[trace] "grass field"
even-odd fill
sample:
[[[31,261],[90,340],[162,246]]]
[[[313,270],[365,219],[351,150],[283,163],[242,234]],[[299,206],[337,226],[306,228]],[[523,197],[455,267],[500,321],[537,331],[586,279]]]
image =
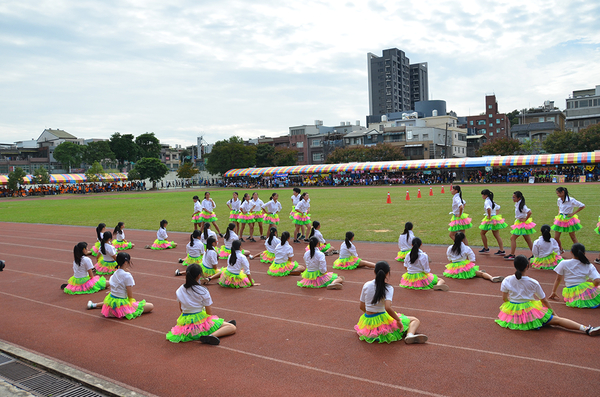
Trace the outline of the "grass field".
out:
[[[444,194],[440,194],[441,186],[435,185],[433,189],[434,195],[429,197],[429,187],[420,186],[423,198],[417,198],[417,186],[325,188],[309,188],[312,219],[320,221],[322,226],[321,230],[327,240],[342,240],[346,231],[350,230],[354,232],[358,241],[396,241],[407,220],[413,222],[415,234],[423,239],[425,244],[450,244],[447,228],[452,197],[446,185]],[[10,222],[40,223],[90,226],[90,233],[81,239],[92,241],[95,237],[93,228],[100,222],[104,222],[111,231],[119,220],[125,222],[127,228],[157,230],[161,219],[168,219],[168,231],[193,231],[191,220],[193,209],[192,197],[197,194],[202,198],[204,190],[189,189],[177,191],[108,193],[101,195],[69,195],[34,198],[20,198],[0,199],[0,220]],[[488,188],[494,192],[496,202],[501,205],[501,212],[510,226],[514,221],[514,205],[511,198],[514,190],[523,191],[528,206],[532,211],[537,232],[532,239],[539,237],[539,229],[544,223],[551,224],[558,211],[555,192],[556,184],[539,184],[535,185],[463,185],[463,197],[467,202],[466,211],[473,219],[473,227],[466,232],[470,245],[481,245],[478,226],[483,216],[483,201],[480,194],[481,189]],[[567,184],[571,196],[586,204],[586,208],[579,214],[583,229],[576,234],[589,251],[597,251],[600,245],[600,237],[594,232],[600,211],[600,184]],[[266,202],[273,191],[278,191],[283,207],[279,230],[293,231],[293,225],[287,216],[291,208],[291,187],[286,189],[258,190],[261,199]],[[211,189],[211,194],[217,205],[218,226],[224,231],[228,223],[228,210],[225,203],[231,196],[233,189]],[[510,227],[500,232],[506,246],[510,245]],[[564,247],[570,247],[570,239],[563,234]],[[497,244],[488,232],[489,245],[493,247]],[[386,204],[387,191],[391,194],[392,204]],[[410,192],[410,201],[405,201],[406,189]],[[524,241],[519,238],[519,246],[524,247]]]

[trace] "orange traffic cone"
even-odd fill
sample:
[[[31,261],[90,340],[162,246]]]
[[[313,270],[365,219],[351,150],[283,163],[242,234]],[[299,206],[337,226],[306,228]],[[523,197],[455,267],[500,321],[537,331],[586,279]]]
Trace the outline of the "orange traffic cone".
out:
[[[431,186],[430,189],[429,196],[433,196],[433,191]]]
[[[443,194],[445,193],[444,188],[444,186],[442,186],[441,191],[442,195]]]
[[[389,191],[387,194],[387,199],[386,203],[389,204],[391,204],[391,197]]]
[[[409,201],[410,199],[409,192],[407,189],[406,194],[406,200]]]
[[[422,198],[420,188],[418,190],[418,196],[416,197],[421,198]]]

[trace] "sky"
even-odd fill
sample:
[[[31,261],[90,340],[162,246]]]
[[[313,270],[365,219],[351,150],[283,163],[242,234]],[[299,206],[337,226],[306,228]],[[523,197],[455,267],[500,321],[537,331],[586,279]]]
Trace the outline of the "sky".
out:
[[[364,125],[368,107],[367,54],[394,47],[403,50],[413,63],[428,62],[430,99],[446,100],[448,109],[462,116],[484,113],[485,94],[496,94],[500,112],[539,106],[547,99],[563,110],[572,91],[600,86],[600,1],[434,1],[430,0],[386,1],[322,1],[254,0],[250,1],[156,0],[38,0],[0,1],[0,144],[37,138],[45,128],[62,129],[80,138],[108,138],[115,132],[137,135],[153,131],[163,144],[195,145],[198,135],[210,143],[236,135],[248,140],[262,135],[274,137],[288,134],[289,127],[321,121],[330,126],[358,120]]]

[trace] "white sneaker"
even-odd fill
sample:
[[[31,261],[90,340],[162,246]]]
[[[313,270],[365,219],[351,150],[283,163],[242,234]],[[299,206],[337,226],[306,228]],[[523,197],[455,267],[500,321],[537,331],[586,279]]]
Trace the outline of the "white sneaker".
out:
[[[90,310],[95,308],[96,307],[94,303],[90,300],[91,301],[88,301],[87,305],[87,309]]]
[[[449,291],[449,286],[446,284],[438,284],[440,285],[436,285],[431,289],[435,290],[440,291]]]
[[[405,339],[404,339],[406,344],[422,344],[426,342],[427,342],[428,338],[426,335],[420,334],[416,334],[414,335],[405,337]]]
[[[600,326],[597,327],[593,327],[589,326],[589,328],[585,331],[587,335],[592,336],[596,336],[600,334]]]
[[[175,272],[175,276],[180,276],[181,274],[179,269],[176,269]]]
[[[497,283],[503,281],[504,277],[500,276],[496,276],[491,279],[492,284],[493,283]]]

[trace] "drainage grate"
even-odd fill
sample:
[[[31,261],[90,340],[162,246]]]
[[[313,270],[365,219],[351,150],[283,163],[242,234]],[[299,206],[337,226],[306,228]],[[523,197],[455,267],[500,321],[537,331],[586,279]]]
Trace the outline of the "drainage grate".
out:
[[[20,363],[18,362],[11,362],[0,366],[0,376],[5,378],[9,380],[17,381],[28,378],[35,375],[40,374],[42,371],[36,369]]]
[[[3,364],[8,362],[13,361],[13,358],[6,356],[2,354],[0,354],[0,364]]]
[[[104,395],[103,395],[91,390],[84,387],[79,387],[77,388],[55,397],[104,397]]]
[[[33,377],[18,383],[34,391],[41,396],[56,396],[80,385],[74,383],[47,373],[46,373]]]

